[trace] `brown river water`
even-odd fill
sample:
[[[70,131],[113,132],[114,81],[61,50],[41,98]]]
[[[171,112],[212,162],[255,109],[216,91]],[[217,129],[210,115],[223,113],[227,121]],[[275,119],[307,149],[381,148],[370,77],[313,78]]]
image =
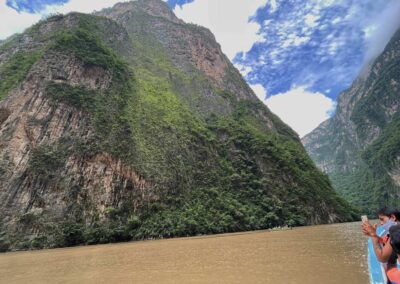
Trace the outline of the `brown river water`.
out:
[[[352,223],[314,226],[275,231],[261,231],[208,236],[147,241],[57,249],[28,252],[19,252],[0,254],[0,283],[120,283],[299,283],[310,284],[314,283],[351,284],[357,283],[364,284],[369,283],[367,271],[366,239],[360,231],[360,222]]]

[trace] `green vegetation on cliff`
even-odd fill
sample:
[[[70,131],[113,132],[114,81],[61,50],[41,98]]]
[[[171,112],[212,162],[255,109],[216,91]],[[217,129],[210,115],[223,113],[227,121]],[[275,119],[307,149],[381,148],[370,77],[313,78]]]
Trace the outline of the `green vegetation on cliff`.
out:
[[[367,148],[363,154],[364,159],[370,167],[375,167],[377,172],[383,173],[386,171],[391,171],[396,164],[397,160],[400,155],[400,113],[397,113],[391,122],[386,125],[379,137]]]
[[[374,216],[378,208],[386,206],[399,207],[400,203],[398,197],[400,193],[399,178],[400,135],[399,92],[400,64],[400,28],[394,35],[384,50],[357,80],[349,90],[341,94],[346,105],[339,104],[338,115],[327,122],[304,139],[309,154],[318,165],[326,169],[336,190],[347,200],[364,212]]]
[[[292,226],[352,220],[357,217],[354,210],[334,193],[327,177],[315,167],[292,130],[270,113],[268,109],[251,94],[247,99],[237,98],[235,94],[219,89],[203,74],[194,68],[189,72],[180,69],[152,35],[125,38],[133,48],[134,57],[128,57],[124,53],[105,44],[107,31],[103,30],[102,18],[85,15],[74,14],[77,25],[49,35],[48,51],[74,56],[88,66],[99,66],[112,78],[107,89],[93,89],[65,82],[48,81],[43,94],[53,107],[63,104],[85,113],[94,129],[93,137],[87,140],[79,137],[64,137],[50,145],[43,144],[34,149],[28,164],[28,172],[42,188],[53,188],[64,193],[65,211],[61,217],[51,215],[38,203],[44,191],[37,191],[30,208],[36,208],[16,217],[20,229],[0,236],[0,249],[8,246],[19,249],[67,246],[152,238],[182,236],[272,228],[278,226]],[[73,155],[85,158],[104,151],[139,173],[141,178],[154,184],[158,198],[147,201],[140,199],[140,194],[108,204],[104,210],[99,210],[100,204],[89,203],[85,180],[74,180],[65,167],[67,159]],[[213,108],[212,102],[219,102],[228,109],[222,112],[199,113],[201,109]],[[205,87],[213,97],[211,102],[202,98]],[[266,119],[272,123],[271,127],[265,124]],[[138,190],[132,186],[124,190]],[[36,233],[25,235],[33,229]]]
[[[10,91],[18,86],[25,78],[30,69],[35,62],[42,56],[42,52],[17,52],[6,62],[2,65],[0,65],[0,100],[4,98]]]

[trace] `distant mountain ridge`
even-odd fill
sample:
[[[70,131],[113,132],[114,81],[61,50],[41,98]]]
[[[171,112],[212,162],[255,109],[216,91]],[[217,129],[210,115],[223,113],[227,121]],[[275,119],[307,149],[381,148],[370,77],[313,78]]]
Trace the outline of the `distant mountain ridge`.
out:
[[[22,34],[9,39],[0,48],[0,250],[28,249],[63,246],[260,229],[275,227],[325,223],[352,220],[356,216],[354,210],[334,192],[327,178],[312,163],[295,133],[261,103],[225,55],[209,30],[195,25],[186,24],[175,17],[162,0],[140,0],[119,4],[92,15],[75,13],[54,16],[35,25]]]
[[[302,139],[307,151],[320,169],[329,174],[334,186],[347,200],[352,202],[371,214],[379,207],[386,206],[394,206],[399,207],[400,203],[400,115],[399,111],[400,103],[400,28],[393,36],[383,52],[362,73],[354,82],[350,88],[339,96],[337,110],[335,116],[323,123],[311,133]]]

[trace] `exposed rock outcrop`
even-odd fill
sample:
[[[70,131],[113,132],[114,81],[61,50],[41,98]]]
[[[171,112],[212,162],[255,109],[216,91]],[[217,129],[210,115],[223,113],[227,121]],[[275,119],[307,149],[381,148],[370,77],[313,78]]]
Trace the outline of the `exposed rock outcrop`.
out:
[[[399,138],[400,126],[399,120],[400,94],[398,86],[400,78],[400,29],[390,41],[381,55],[376,58],[370,65],[366,66],[350,88],[339,96],[337,110],[334,117],[324,122],[310,134],[303,138],[303,143],[318,167],[330,175],[334,186],[344,197],[360,207],[366,212],[373,213],[377,207],[388,206],[399,206],[398,197],[400,191],[398,175],[398,160],[400,156]]]
[[[37,24],[23,33],[7,40],[0,49],[0,250],[27,249],[214,233],[259,229],[285,225],[291,226],[352,220],[355,216],[352,208],[335,194],[325,176],[318,171],[306,154],[296,134],[261,103],[223,53],[211,32],[204,28],[186,24],[177,18],[161,0],[141,0],[120,4],[92,15],[74,13],[64,16],[54,16]]]

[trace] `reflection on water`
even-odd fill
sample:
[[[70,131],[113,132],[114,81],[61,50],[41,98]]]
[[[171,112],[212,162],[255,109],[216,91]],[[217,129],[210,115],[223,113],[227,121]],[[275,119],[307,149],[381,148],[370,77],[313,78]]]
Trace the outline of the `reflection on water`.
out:
[[[330,283],[334,284],[349,283],[368,283],[366,260],[366,238],[360,233],[360,222],[354,223],[327,225],[297,228],[283,231],[265,231],[152,241],[137,242],[26,252],[0,254],[0,283],[170,283]]]

